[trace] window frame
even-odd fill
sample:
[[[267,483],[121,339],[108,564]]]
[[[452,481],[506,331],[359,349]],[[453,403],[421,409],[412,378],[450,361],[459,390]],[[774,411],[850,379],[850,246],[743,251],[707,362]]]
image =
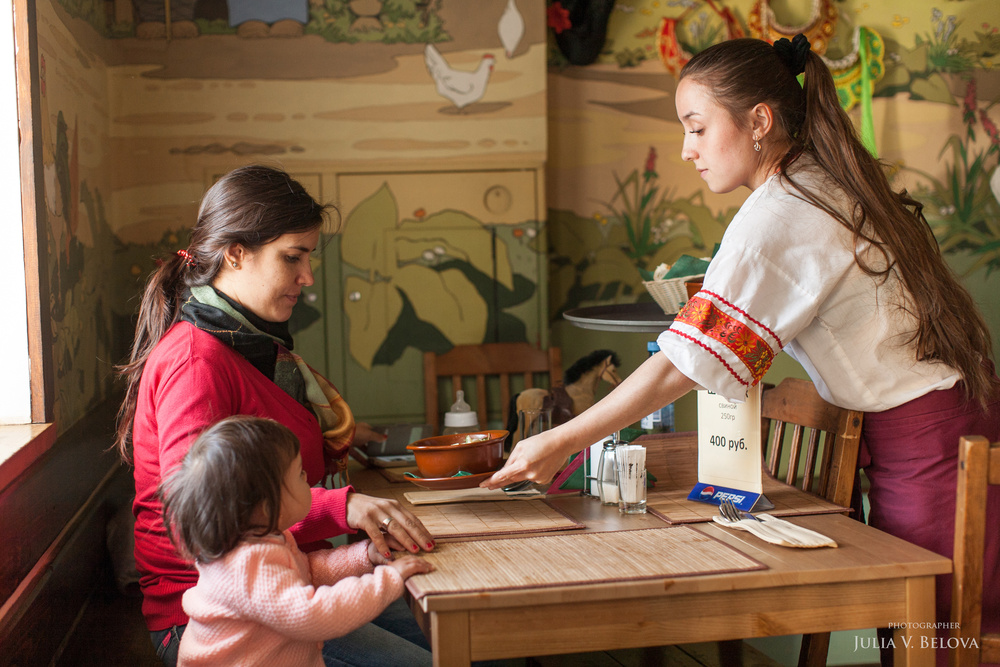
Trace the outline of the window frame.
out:
[[[15,58],[19,141],[21,208],[24,251],[28,335],[28,350],[30,361],[31,422],[35,424],[52,423],[54,414],[54,379],[51,359],[52,351],[51,317],[47,307],[50,288],[48,276],[45,225],[44,179],[42,161],[39,63],[34,0],[13,0]]]

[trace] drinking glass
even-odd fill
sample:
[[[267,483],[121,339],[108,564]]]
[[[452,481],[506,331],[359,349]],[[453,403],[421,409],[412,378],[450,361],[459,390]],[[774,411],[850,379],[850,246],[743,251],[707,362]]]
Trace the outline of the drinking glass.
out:
[[[518,423],[517,432],[513,444],[516,445],[519,441],[538,434],[552,427],[552,409],[533,409],[531,410],[518,410]]]

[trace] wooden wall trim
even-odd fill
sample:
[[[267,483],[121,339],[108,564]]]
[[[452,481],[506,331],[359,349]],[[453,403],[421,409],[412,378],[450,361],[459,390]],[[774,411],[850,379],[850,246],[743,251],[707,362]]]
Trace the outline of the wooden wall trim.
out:
[[[85,517],[96,510],[103,499],[105,492],[114,477],[121,468],[117,463],[110,467],[100,482],[84,503],[67,523],[12,594],[0,608],[0,647],[4,644],[11,631],[29,608],[46,581],[52,574],[53,564],[76,531],[83,523]]]
[[[31,418],[34,423],[47,423],[53,421],[54,377],[51,361],[52,340],[50,316],[48,308],[49,283],[48,279],[45,223],[44,182],[42,156],[38,51],[34,0],[14,0],[14,28],[20,155],[20,177],[28,326],[28,349],[30,360]]]

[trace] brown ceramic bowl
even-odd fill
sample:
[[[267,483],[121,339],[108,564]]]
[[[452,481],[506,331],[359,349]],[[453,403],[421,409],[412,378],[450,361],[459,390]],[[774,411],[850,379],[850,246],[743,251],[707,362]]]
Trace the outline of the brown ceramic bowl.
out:
[[[442,478],[451,477],[460,471],[476,474],[491,472],[496,470],[503,464],[503,443],[509,431],[503,430],[490,430],[479,432],[443,435],[417,440],[406,447],[413,452],[421,476],[427,478]]]
[[[703,281],[699,278],[697,281],[685,282],[686,291],[687,291],[688,300],[692,299],[698,291],[700,291],[703,285]]]

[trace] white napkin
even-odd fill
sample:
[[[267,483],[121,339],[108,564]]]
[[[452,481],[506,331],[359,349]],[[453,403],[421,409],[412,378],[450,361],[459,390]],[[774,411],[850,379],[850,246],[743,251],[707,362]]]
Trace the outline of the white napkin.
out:
[[[769,543],[789,547],[801,548],[838,547],[837,543],[829,537],[773,516],[768,514],[758,514],[759,522],[751,519],[743,519],[737,523],[733,523],[719,516],[714,516],[713,520],[724,527],[747,531]]]

